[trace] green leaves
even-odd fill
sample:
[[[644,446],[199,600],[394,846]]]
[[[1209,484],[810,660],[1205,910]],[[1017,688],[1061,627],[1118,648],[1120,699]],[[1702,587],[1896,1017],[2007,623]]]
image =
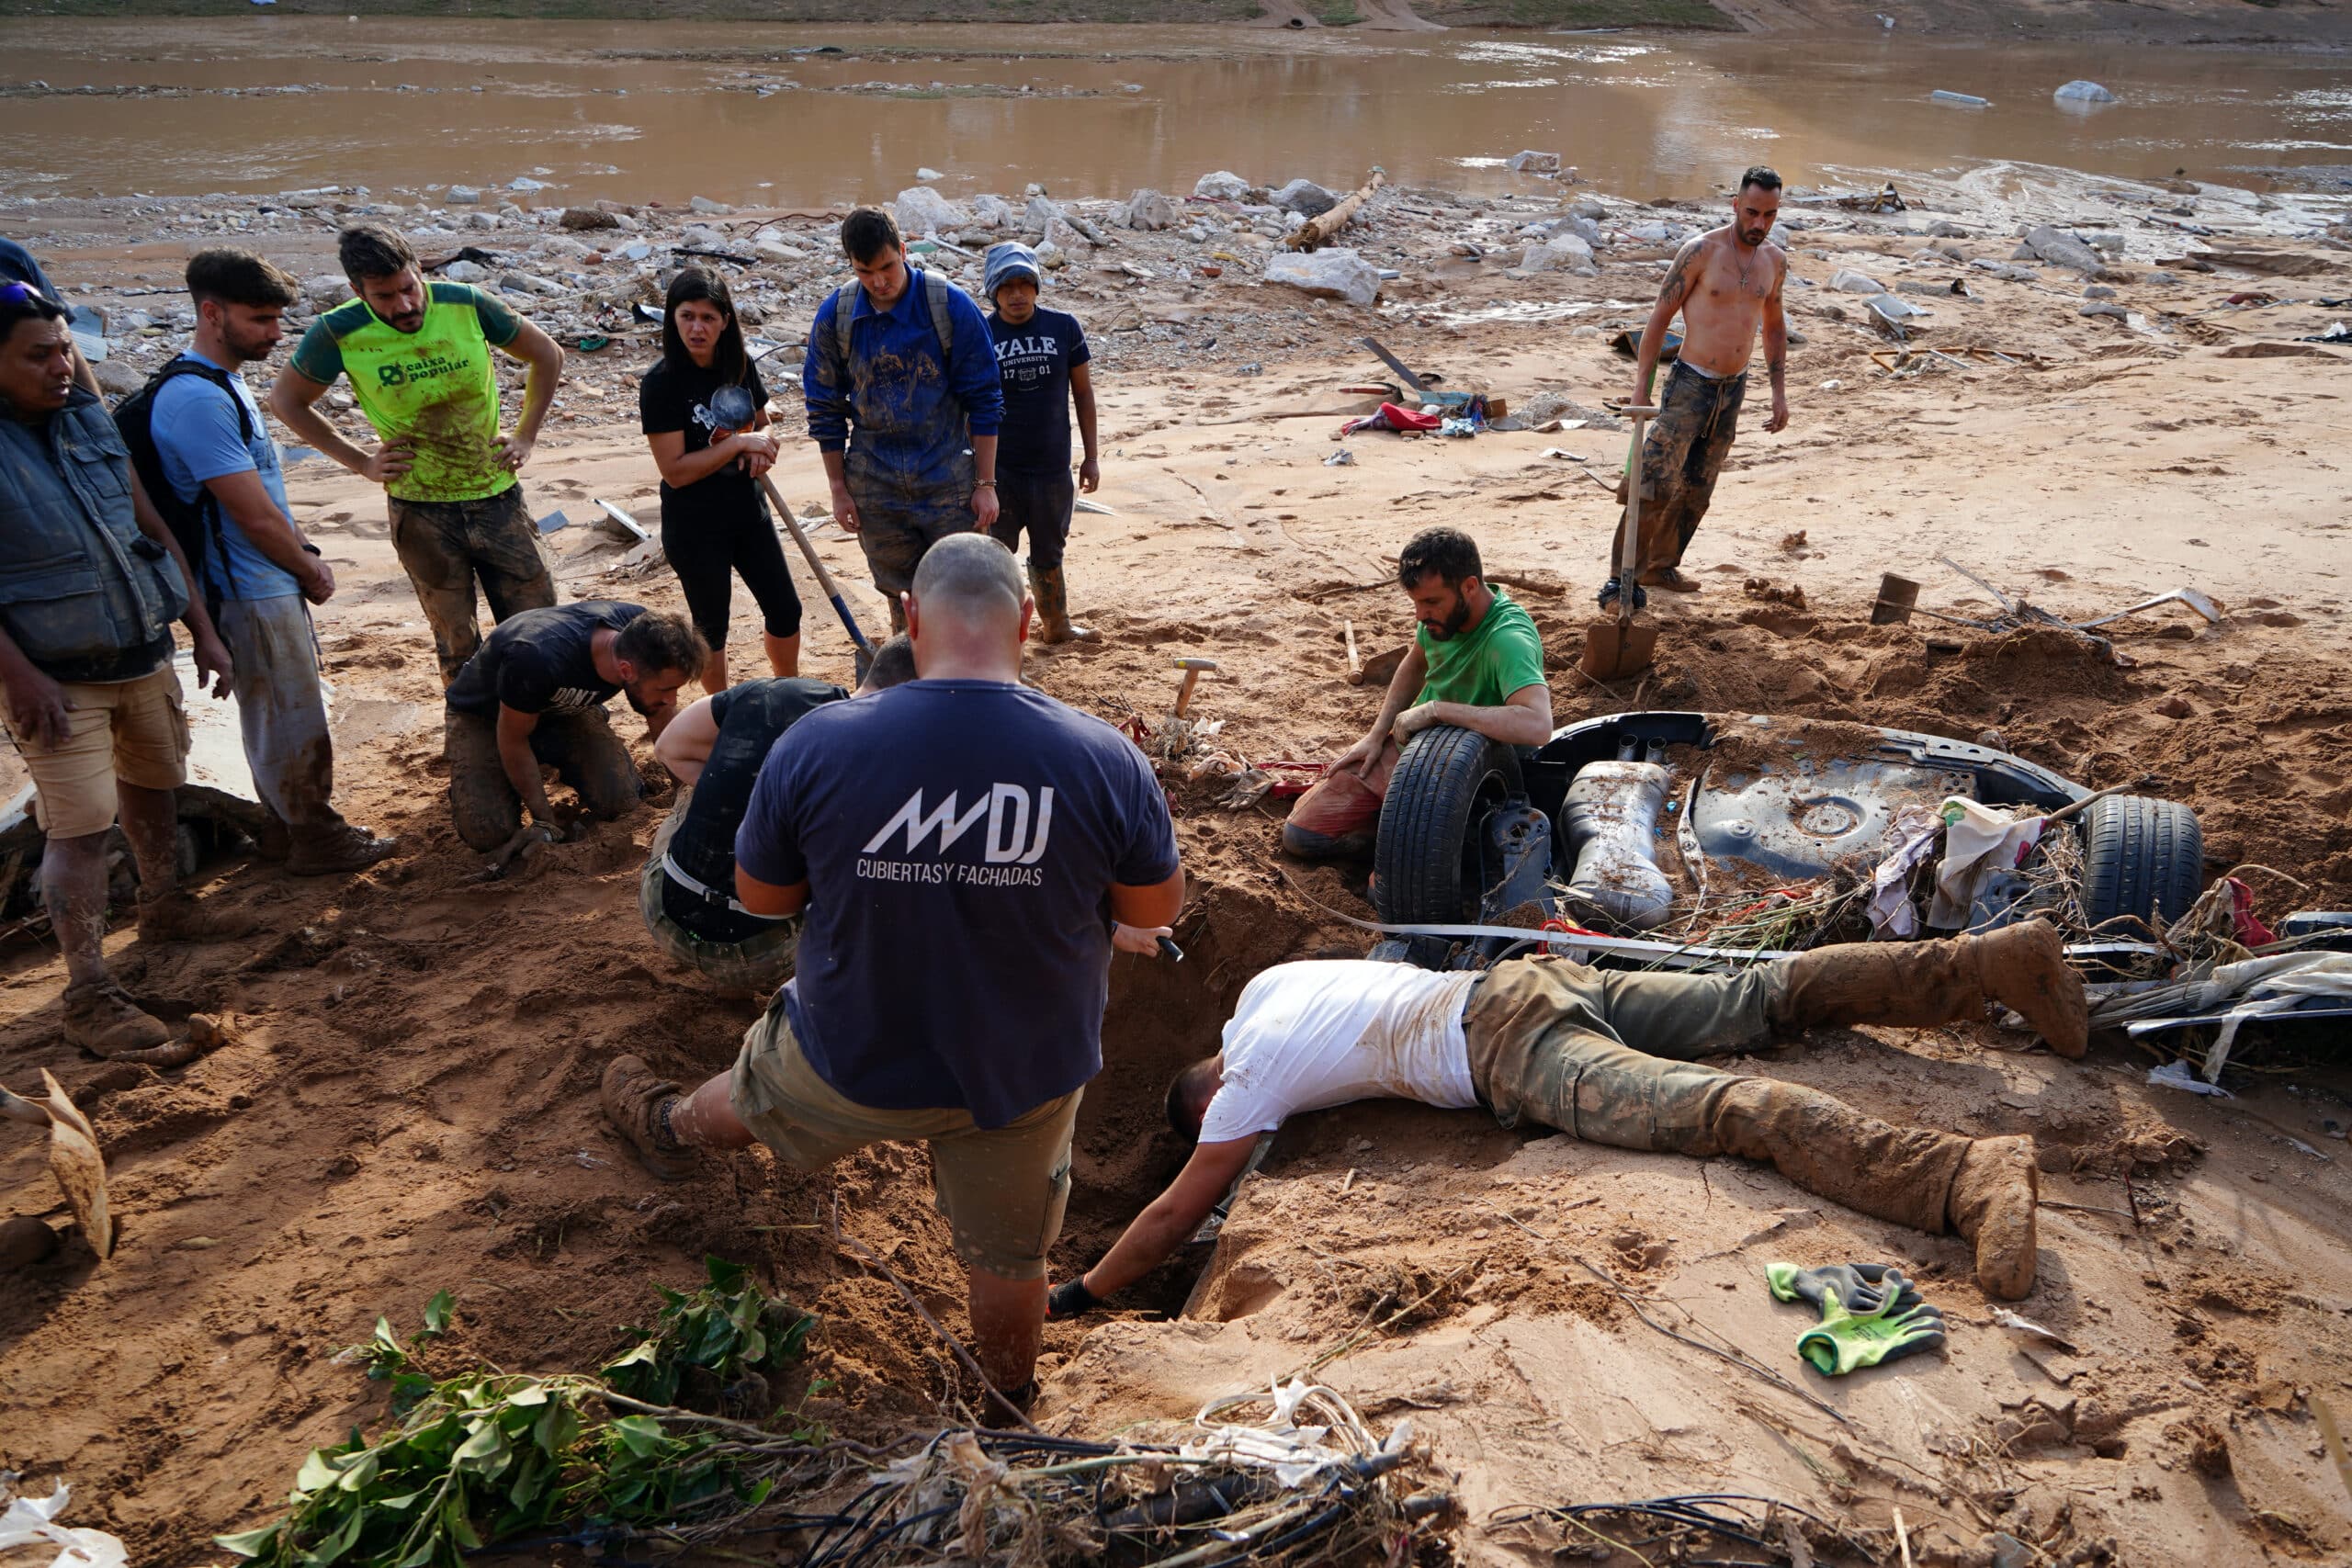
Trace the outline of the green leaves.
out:
[[[747,1373],[774,1371],[799,1355],[817,1320],[764,1293],[741,1266],[710,1256],[706,1259],[707,1285],[690,1294],[662,1288],[664,1304],[651,1330],[635,1329],[640,1342],[600,1369],[600,1375],[617,1391],[650,1403],[678,1404],[681,1388],[699,1384],[722,1391],[741,1382]]]
[[[448,1333],[457,1303],[448,1290],[438,1291],[425,1305],[423,1329],[404,1341],[383,1317],[366,1344],[351,1348],[372,1379],[392,1383],[391,1428],[371,1444],[355,1427],[344,1447],[313,1450],[299,1468],[286,1517],[262,1529],[214,1538],[220,1549],[266,1568],[465,1568],[464,1554],[491,1542],[566,1523],[654,1524],[702,1514],[726,1498],[763,1500],[771,1483],[741,1476],[742,1449],[704,1430],[674,1431],[654,1414],[611,1414],[603,1399],[609,1389],[653,1404],[671,1404],[683,1378],[729,1386],[750,1372],[773,1371],[799,1354],[816,1320],[763,1293],[740,1266],[707,1258],[707,1284],[690,1293],[663,1289],[655,1330],[605,1367],[601,1381],[571,1374],[543,1377],[475,1371],[436,1381],[419,1362],[425,1341]]]

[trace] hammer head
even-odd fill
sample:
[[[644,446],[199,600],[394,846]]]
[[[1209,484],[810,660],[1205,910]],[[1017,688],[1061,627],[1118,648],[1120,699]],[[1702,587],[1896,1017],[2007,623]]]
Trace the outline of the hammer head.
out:
[[[1204,658],[1179,657],[1173,660],[1173,668],[1184,671],[1216,671],[1219,667],[1217,660]]]

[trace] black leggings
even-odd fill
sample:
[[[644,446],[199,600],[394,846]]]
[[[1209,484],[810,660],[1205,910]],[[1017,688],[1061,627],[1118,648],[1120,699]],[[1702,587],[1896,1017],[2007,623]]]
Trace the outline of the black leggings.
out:
[[[781,538],[763,504],[757,504],[729,519],[704,512],[689,520],[674,520],[665,504],[662,531],[662,548],[684,590],[691,619],[714,651],[723,649],[728,640],[733,575],[740,572],[761,610],[765,634],[782,639],[798,635],[803,611],[785,558]]]

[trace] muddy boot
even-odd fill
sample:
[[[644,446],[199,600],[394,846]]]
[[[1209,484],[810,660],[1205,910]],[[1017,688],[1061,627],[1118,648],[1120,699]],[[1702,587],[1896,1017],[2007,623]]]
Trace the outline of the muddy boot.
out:
[[[626,1054],[612,1060],[602,1077],[601,1099],[607,1120],[636,1150],[644,1168],[660,1180],[677,1181],[693,1175],[696,1162],[695,1151],[676,1142],[669,1134],[669,1108],[681,1095],[678,1082],[660,1078],[639,1056]]]
[[[1981,1288],[1996,1298],[2013,1302],[2027,1296],[2033,1285],[2037,1264],[2038,1170],[2032,1139],[2026,1135],[1973,1140],[1952,1182],[1946,1214],[1953,1232],[1975,1243],[1975,1277]]]
[[[1674,568],[1665,568],[1644,574],[1637,580],[1640,586],[1679,593],[1693,593],[1701,591],[1702,584],[1696,580],[1685,576]]]
[[[65,1036],[74,1044],[101,1057],[159,1045],[170,1040],[170,1031],[164,1023],[141,1009],[116,981],[109,978],[70,985],[63,996],[63,1024]]]
[[[1770,1015],[1775,1023],[1796,1029],[1822,1023],[1923,1027],[1977,1019],[1988,999],[2014,1008],[2062,1056],[2081,1057],[2087,1039],[2087,1005],[2081,981],[2065,964],[2056,928],[2031,920],[1987,935],[1926,942],[1838,944],[1806,953],[1774,967]]]
[[[219,906],[203,904],[184,890],[175,888],[153,898],[141,893],[137,906],[137,936],[141,943],[214,942],[251,936],[258,927],[252,916]]]
[[[1026,571],[1041,625],[1040,640],[1049,645],[1073,641],[1099,641],[1098,632],[1072,623],[1068,611],[1066,583],[1061,567],[1042,568],[1031,562]]]
[[[296,830],[292,835],[285,867],[292,875],[319,875],[356,873],[392,854],[398,847],[397,839],[378,836],[363,828],[345,823],[329,829]]]
[[[1932,1234],[1943,1233],[1957,1174],[1973,1146],[1972,1140],[1944,1132],[1886,1123],[1809,1087],[1775,1080],[1726,1075],[1723,1089],[1710,1097],[1693,1136],[1675,1128],[1656,1145],[1698,1155],[1731,1154],[1769,1163],[1795,1186],[1860,1213]]]

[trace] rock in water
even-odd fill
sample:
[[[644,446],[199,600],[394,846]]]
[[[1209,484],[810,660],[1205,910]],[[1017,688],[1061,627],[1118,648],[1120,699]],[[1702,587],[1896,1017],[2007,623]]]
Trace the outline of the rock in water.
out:
[[[1377,299],[1381,281],[1378,270],[1348,248],[1329,248],[1307,254],[1278,254],[1268,260],[1264,273],[1266,282],[1286,284],[1316,297],[1340,299],[1358,306],[1370,307]]]
[[[944,177],[941,172],[928,167],[920,167],[916,172],[919,182],[927,185],[933,184]]]
[[[2111,104],[2119,101],[2117,96],[2101,85],[2086,79],[2075,79],[2054,90],[2053,98],[2060,102],[2093,104]]]
[[[1560,173],[1561,160],[1558,153],[1526,150],[1516,153],[1507,160],[1506,168],[1511,172],[1521,172],[1542,175]]]
[[[1252,188],[1247,180],[1228,171],[1217,171],[1200,177],[1193,194],[1197,197],[1241,202],[1249,200]]]
[[[1172,228],[1178,218],[1177,207],[1169,197],[1156,190],[1146,188],[1135,191],[1127,204],[1125,224],[1129,229],[1157,231]]]
[[[960,227],[965,220],[957,209],[928,186],[919,186],[899,192],[893,204],[896,218],[902,234],[909,238],[949,232]]]
[[[1272,193],[1270,199],[1273,206],[1304,218],[1314,218],[1329,211],[1338,204],[1339,198],[1333,192],[1310,180],[1297,177]]]

